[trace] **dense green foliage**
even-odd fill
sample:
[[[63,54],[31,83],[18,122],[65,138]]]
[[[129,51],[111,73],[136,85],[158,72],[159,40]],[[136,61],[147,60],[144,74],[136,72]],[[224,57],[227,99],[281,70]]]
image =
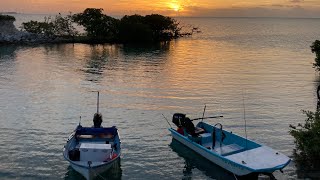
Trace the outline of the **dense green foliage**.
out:
[[[149,26],[153,32],[153,35],[155,39],[170,38],[179,36],[179,31],[180,33],[181,28],[178,28],[179,23],[176,22],[173,18],[167,17],[157,14],[153,14],[151,15],[147,15],[145,16],[146,24],[149,25]]]
[[[15,21],[16,20],[15,17],[7,15],[1,15],[0,13],[0,21]]]
[[[152,32],[148,25],[146,24],[143,16],[137,15],[132,15],[130,16],[125,16],[121,19],[119,29],[119,39],[123,42],[147,42],[152,40]]]
[[[45,18],[43,22],[33,21],[22,23],[22,30],[24,30],[28,32],[50,36],[63,36],[72,37],[78,34],[78,33],[72,24],[73,23],[71,17],[71,15],[64,17],[60,14],[51,19],[49,16],[49,18]]]
[[[316,54],[315,63],[313,64],[315,68],[319,71],[320,69],[320,41],[318,40],[317,40],[312,44],[311,49],[312,53],[315,53]]]
[[[94,38],[108,38],[117,36],[118,32],[117,27],[119,22],[120,21],[116,19],[106,15],[102,13],[104,9],[86,8],[83,13],[74,14],[72,17],[73,21],[84,27],[86,31],[88,36]]]
[[[52,22],[47,22],[29,21],[30,22],[22,23],[22,29],[28,32],[39,34],[43,34],[48,36],[52,36],[54,34],[53,32],[54,26]]]
[[[179,36],[180,27],[178,29],[178,23],[174,19],[157,14],[148,15],[144,16],[138,15],[125,16],[120,20],[119,33],[119,37],[122,42],[150,42],[168,40]]]
[[[71,14],[67,16],[63,16],[59,13],[52,21],[54,27],[53,31],[55,36],[72,36],[72,37],[77,35],[79,33],[73,25],[72,17]]]
[[[304,125],[300,124],[300,123],[296,126],[290,125],[290,134],[295,138],[295,142],[296,148],[294,152],[296,162],[299,164],[303,164],[312,169],[320,167],[320,116],[320,112],[319,110],[315,112],[307,111],[303,111],[303,112],[307,117]]]

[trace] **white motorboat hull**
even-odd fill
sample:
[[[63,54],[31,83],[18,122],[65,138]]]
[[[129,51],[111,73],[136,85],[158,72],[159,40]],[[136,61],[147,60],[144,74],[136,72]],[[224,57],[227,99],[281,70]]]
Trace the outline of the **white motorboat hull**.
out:
[[[169,130],[171,133],[173,138],[191,149],[205,158],[232,173],[239,176],[242,176],[254,173],[270,174],[277,170],[281,170],[287,165],[288,165],[291,159],[283,154],[272,149],[266,146],[258,144],[250,140],[248,140],[239,136],[223,130],[223,133],[226,135],[225,142],[215,140],[215,146],[212,147],[212,132],[215,127],[212,126],[203,122],[197,124],[204,128],[206,133],[200,135],[197,139],[200,140],[199,142],[188,134],[184,135],[180,134],[175,130],[171,128]],[[220,129],[218,134],[222,133]]]
[[[239,176],[247,175],[253,172],[248,169],[244,168],[240,166],[235,163],[225,160],[217,156],[214,156],[209,152],[203,149],[198,147],[188,139],[183,138],[180,136],[174,133],[171,133],[173,138],[180,142],[191,149],[210,161],[231,172]]]
[[[104,172],[111,168],[118,159],[118,158],[113,161],[107,164],[101,166],[95,167],[90,167],[92,168],[80,166],[76,164],[70,163],[71,167],[76,171],[86,178],[87,180],[91,180],[98,176]]]

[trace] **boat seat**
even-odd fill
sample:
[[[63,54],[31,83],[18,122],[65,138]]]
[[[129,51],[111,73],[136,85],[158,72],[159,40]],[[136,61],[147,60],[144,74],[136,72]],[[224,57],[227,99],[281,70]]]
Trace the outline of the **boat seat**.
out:
[[[216,145],[214,149],[211,151],[213,151],[219,154],[220,155],[225,156],[237,153],[242,151],[243,149],[244,151],[244,147],[240,146],[237,144],[231,144],[227,145],[222,145],[220,148],[220,145]]]
[[[212,142],[212,140],[211,133],[203,133],[199,135],[201,138],[201,144],[204,145]]]
[[[80,139],[79,140],[79,144],[82,143],[93,143],[102,144],[100,143],[109,144],[113,144],[113,139],[105,138],[82,138]]]
[[[200,134],[205,133],[205,130],[204,129],[199,127],[195,127],[195,134],[199,135]]]
[[[198,137],[200,136],[198,135],[205,133],[205,130],[203,128],[195,127],[194,133],[192,133],[192,134],[188,132],[186,128],[183,129],[185,135],[189,135],[195,138]]]

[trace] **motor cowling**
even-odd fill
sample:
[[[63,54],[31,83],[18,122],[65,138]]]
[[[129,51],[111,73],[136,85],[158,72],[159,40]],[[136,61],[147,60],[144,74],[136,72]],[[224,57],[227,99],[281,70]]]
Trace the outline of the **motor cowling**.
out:
[[[172,121],[177,127],[182,127],[184,123],[186,116],[186,114],[179,113],[175,113],[173,116]]]
[[[195,133],[195,127],[191,120],[189,119],[191,118],[186,117],[183,122],[182,125],[190,135],[195,136],[196,136]]]

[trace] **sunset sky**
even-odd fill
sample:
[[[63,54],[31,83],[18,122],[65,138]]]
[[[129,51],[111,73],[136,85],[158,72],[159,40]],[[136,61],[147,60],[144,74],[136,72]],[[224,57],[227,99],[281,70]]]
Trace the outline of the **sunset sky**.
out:
[[[86,1],[82,0],[1,0],[0,12],[13,11],[23,13],[33,13],[42,14],[57,13],[59,12],[64,13],[70,11],[74,13],[82,11],[88,7],[103,8],[105,13],[111,15],[138,14],[143,14],[157,13],[172,16],[217,16],[228,17],[233,16],[237,17],[256,16],[264,16],[268,17],[272,16],[291,17],[320,17],[320,0],[245,0],[241,1],[237,0],[90,0]]]

